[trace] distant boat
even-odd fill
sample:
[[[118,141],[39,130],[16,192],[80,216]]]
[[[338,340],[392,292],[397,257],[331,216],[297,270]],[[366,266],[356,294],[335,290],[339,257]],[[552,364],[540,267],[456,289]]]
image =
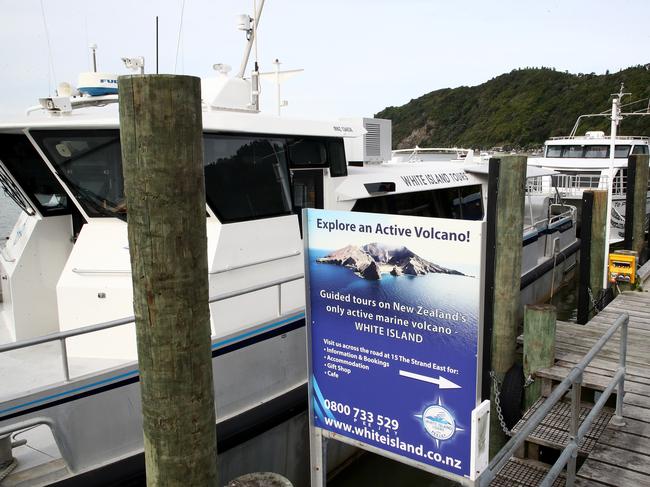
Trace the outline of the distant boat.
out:
[[[611,111],[595,114],[581,115],[577,120],[570,135],[562,137],[553,137],[545,142],[543,157],[528,158],[529,165],[550,169],[559,173],[553,177],[553,182],[562,200],[577,207],[580,212],[583,191],[593,189],[607,190],[610,179],[612,183],[612,194],[610,243],[622,242],[624,235],[626,204],[628,155],[650,155],[650,138],[645,136],[625,136],[615,133],[613,138],[602,131],[588,131],[583,135],[576,135],[581,121],[589,117],[602,117],[611,118],[613,113],[618,113],[619,121],[628,117],[650,115],[647,109],[631,113],[620,113],[620,99],[623,95],[622,91],[614,99]],[[646,219],[650,214],[650,192],[648,192],[646,211]],[[539,187],[540,192],[547,192],[548,188]],[[616,124],[612,128],[616,132]]]

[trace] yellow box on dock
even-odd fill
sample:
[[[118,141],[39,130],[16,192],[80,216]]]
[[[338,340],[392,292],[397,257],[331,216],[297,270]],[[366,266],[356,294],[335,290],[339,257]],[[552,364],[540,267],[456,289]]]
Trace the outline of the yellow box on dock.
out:
[[[632,284],[635,283],[636,277],[637,253],[633,251],[620,251],[609,254],[609,276],[611,282],[624,282]]]

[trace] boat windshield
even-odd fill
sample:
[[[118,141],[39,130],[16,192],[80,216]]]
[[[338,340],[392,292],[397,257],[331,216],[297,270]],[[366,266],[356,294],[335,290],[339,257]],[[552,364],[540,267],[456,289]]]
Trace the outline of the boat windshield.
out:
[[[30,203],[24,200],[21,191],[14,185],[13,178],[43,217],[71,214],[70,204],[64,189],[56,179],[25,134],[0,134],[0,160],[13,179],[4,170],[0,171],[0,181],[5,191],[28,215],[33,213]]]
[[[548,145],[546,148],[546,158],[609,158],[610,150],[610,146],[605,144],[599,144],[597,145]],[[616,145],[615,150],[615,158],[627,158],[630,153],[631,145]]]
[[[325,171],[329,170],[332,177],[343,176],[348,172],[342,138],[320,137],[279,136],[203,133],[206,192],[207,203],[222,223],[231,223],[298,213],[304,207],[322,206],[322,181]],[[67,186],[89,217],[115,217],[126,220],[126,211],[119,130],[49,130],[31,132],[34,138],[61,179]]]
[[[58,175],[67,185],[89,217],[115,217],[126,220],[126,213],[119,130],[76,131],[56,130],[54,131],[34,131],[33,136],[52,164]]]

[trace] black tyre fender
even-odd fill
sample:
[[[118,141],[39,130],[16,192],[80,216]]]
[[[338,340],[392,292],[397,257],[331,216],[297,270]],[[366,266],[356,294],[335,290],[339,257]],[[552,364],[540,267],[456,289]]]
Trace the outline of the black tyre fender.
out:
[[[516,363],[509,369],[505,375],[500,393],[500,402],[504,420],[508,429],[512,429],[519,420],[523,416],[522,411],[524,400],[524,387],[525,379],[522,365]]]

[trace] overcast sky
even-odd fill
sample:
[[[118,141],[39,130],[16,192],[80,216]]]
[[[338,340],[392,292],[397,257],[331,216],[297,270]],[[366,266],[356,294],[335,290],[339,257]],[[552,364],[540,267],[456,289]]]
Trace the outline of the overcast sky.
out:
[[[259,30],[259,58],[262,71],[273,69],[272,60],[279,58],[284,69],[305,68],[305,72],[283,84],[283,95],[289,102],[285,115],[318,118],[336,118],[342,116],[370,116],[389,105],[401,105],[434,89],[478,84],[517,67],[546,66],[573,72],[599,73],[650,62],[649,0],[266,0]],[[213,63],[227,63],[237,72],[244,46],[244,34],[236,30],[235,16],[241,13],[252,13],[252,0],[184,0],[164,0],[114,0],[110,2],[93,0],[0,0],[0,114],[20,112],[54,90],[55,82],[68,81],[75,85],[78,73],[90,69],[89,43],[98,43],[98,70],[125,74],[120,57],[145,55],[148,72],[155,69],[154,16],[160,17],[160,72],[175,72],[210,77]],[[273,85],[263,84],[263,107],[272,108],[275,102]],[[49,32],[49,48],[47,39],[44,18]]]

